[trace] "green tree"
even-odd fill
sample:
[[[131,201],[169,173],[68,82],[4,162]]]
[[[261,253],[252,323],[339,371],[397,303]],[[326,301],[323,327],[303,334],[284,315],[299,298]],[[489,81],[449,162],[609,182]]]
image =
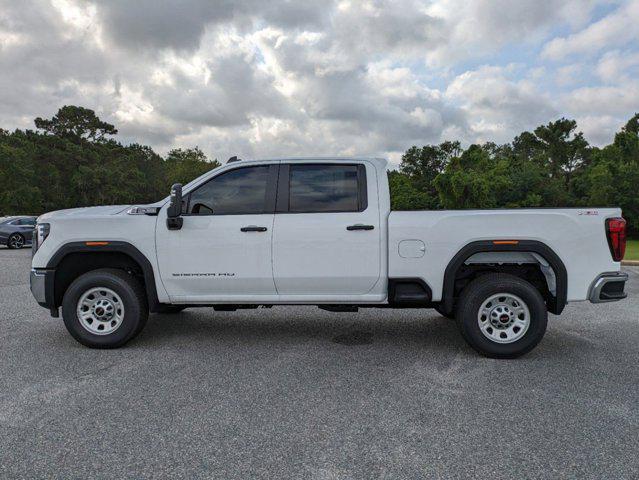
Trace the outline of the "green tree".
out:
[[[420,148],[415,146],[408,149],[402,157],[399,170],[404,177],[390,176],[392,192],[401,192],[401,199],[394,202],[399,209],[410,210],[427,208],[432,209],[440,207],[438,193],[434,180],[444,170],[451,160],[457,157],[462,151],[459,142],[446,141],[438,145],[426,145]]]
[[[391,202],[391,209],[396,210],[409,210],[432,209],[437,208],[438,204],[437,198],[427,192],[421,190],[414,185],[409,176],[403,173],[395,171],[389,171],[388,174]]]
[[[211,170],[221,165],[217,160],[209,161],[204,153],[197,146],[193,148],[182,149],[180,148],[171,150],[168,154],[166,160],[166,164],[167,178],[171,184],[176,183],[180,183],[184,184]]]
[[[590,155],[590,148],[582,133],[576,131],[577,126],[576,121],[563,118],[556,121],[537,127],[532,134],[526,131],[513,140],[513,148],[516,154],[530,160],[538,163],[547,170],[550,178],[563,178],[565,188],[570,192],[572,188],[572,180],[575,174],[588,163]]]
[[[439,195],[442,206],[449,209],[464,208],[495,208],[498,204],[497,196],[499,191],[507,187],[507,179],[504,173],[508,166],[498,158],[491,155],[491,146],[472,145],[458,157],[452,159],[448,164],[444,172],[437,176],[434,183]]]
[[[502,145],[487,143],[462,148],[458,141],[409,148],[403,156],[399,171],[388,172],[392,208],[398,210],[430,209],[595,206],[621,206],[631,234],[639,235],[639,114],[635,114],[615,136],[611,144],[602,148],[590,147],[573,120],[560,119],[519,135],[510,143]],[[98,118],[92,110],[75,106],[64,106],[50,120],[36,119],[37,130],[0,131],[0,214],[39,213],[58,209],[101,204],[148,203],[165,197],[172,183],[185,183],[220,165],[216,160],[210,162],[199,147],[174,149],[164,158],[147,146],[137,144],[125,145],[109,137],[117,132],[114,126]]]
[[[37,183],[33,169],[27,154],[23,151],[0,142],[0,185],[6,186],[0,192],[0,215],[40,213],[42,195]],[[7,132],[0,132],[0,139],[5,136]]]
[[[592,162],[580,178],[580,186],[584,194],[578,203],[582,205],[599,206],[618,206],[622,208],[624,218],[628,221],[629,234],[639,235],[639,114],[635,114],[621,130],[615,136],[613,143],[601,149],[596,149],[593,153],[593,158]]]
[[[102,140],[107,135],[113,135],[117,134],[117,129],[112,125],[99,119],[96,115],[94,111],[83,107],[73,106],[64,106],[50,119],[46,120],[39,117],[35,119],[35,127],[49,134],[65,137],[82,138],[94,141]]]

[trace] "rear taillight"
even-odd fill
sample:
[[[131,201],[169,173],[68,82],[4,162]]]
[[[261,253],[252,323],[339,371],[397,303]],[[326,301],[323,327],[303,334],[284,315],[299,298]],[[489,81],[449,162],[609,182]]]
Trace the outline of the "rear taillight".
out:
[[[610,218],[606,220],[606,231],[608,243],[613,260],[617,262],[621,261],[624,257],[626,245],[626,220],[620,217],[615,218]]]

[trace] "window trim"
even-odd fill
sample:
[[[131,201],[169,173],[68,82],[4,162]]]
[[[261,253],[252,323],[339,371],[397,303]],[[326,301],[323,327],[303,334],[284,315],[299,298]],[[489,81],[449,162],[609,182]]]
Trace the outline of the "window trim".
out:
[[[280,164],[280,170],[277,188],[277,196],[275,214],[301,214],[344,213],[360,213],[365,211],[368,207],[366,167],[364,163],[351,163],[305,162],[298,163],[284,163]],[[302,211],[290,211],[290,166],[320,166],[325,167],[346,166],[357,167],[357,173],[358,205],[358,210],[336,210],[318,211],[314,210]]]
[[[189,210],[192,194],[212,181],[221,176],[228,173],[243,169],[254,168],[268,167],[265,200],[265,206],[264,211],[251,213],[214,213],[196,214],[182,212],[180,216],[189,217],[233,216],[256,215],[272,214],[275,212],[276,194],[279,164],[258,164],[256,165],[239,165],[235,168],[227,169],[208,179],[188,192],[183,202],[185,201],[186,212],[190,211]]]

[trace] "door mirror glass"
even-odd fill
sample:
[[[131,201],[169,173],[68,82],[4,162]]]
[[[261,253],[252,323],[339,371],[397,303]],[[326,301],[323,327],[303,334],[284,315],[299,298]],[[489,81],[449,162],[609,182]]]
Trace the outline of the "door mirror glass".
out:
[[[168,218],[176,218],[181,215],[182,207],[182,185],[178,183],[171,186],[170,201],[167,213]]]
[[[182,185],[178,183],[173,185],[171,189],[170,200],[169,206],[167,210],[167,228],[170,230],[181,230],[183,223],[183,218],[181,217],[182,209]]]

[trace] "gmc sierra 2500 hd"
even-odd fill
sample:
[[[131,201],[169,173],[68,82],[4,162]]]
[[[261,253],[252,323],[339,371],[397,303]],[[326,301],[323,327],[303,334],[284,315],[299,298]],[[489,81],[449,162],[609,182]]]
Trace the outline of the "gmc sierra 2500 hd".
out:
[[[186,307],[211,306],[218,310],[297,304],[316,305],[329,311],[355,311],[361,308],[434,308],[443,315],[455,319],[465,340],[479,353],[496,358],[515,358],[533,349],[545,335],[548,311],[559,315],[568,302],[587,300],[596,303],[623,299],[627,276],[619,270],[625,247],[625,222],[618,208],[427,211],[391,211],[385,160],[356,158],[277,159],[254,161],[232,161],[211,171],[184,186],[174,184],[169,197],[152,205],[79,208],[48,213],[38,218],[33,244],[31,289],[38,303],[57,317],[61,306],[65,326],[74,338],[88,347],[111,348],[122,346],[143,329],[149,312],[178,312]]]

